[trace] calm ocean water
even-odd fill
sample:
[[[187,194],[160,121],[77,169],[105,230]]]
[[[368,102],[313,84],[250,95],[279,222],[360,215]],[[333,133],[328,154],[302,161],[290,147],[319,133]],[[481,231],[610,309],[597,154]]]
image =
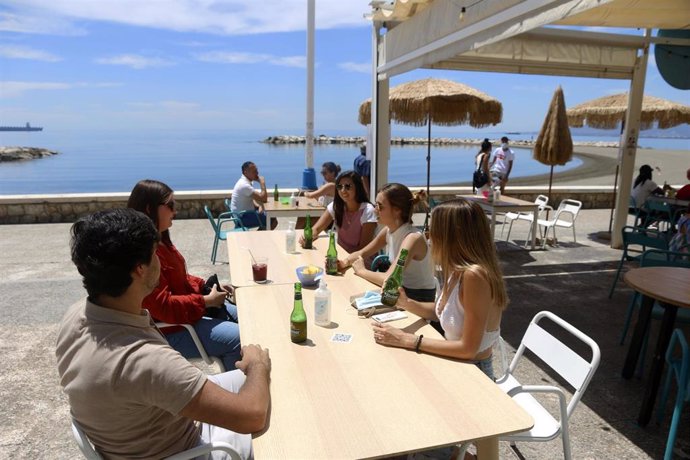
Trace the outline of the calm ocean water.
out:
[[[259,141],[269,136],[283,133],[262,131],[196,130],[97,131],[59,131],[47,129],[36,133],[0,132],[0,145],[11,146],[16,145],[42,147],[59,151],[59,155],[39,160],[0,163],[0,194],[26,194],[92,192],[128,192],[139,179],[154,178],[166,182],[175,190],[206,190],[231,189],[240,174],[240,165],[247,160],[254,161],[272,189],[274,183],[281,187],[297,187],[301,185],[301,173],[304,167],[304,146],[263,144]],[[432,147],[431,185],[471,180],[474,156],[479,148],[472,146]],[[390,180],[413,186],[424,184],[426,175],[426,146],[392,147],[389,174]],[[317,169],[324,161],[333,161],[349,170],[359,150],[357,146],[314,145],[314,164]],[[525,176],[549,172],[549,167],[532,160],[530,149],[514,148],[516,159],[513,176]],[[640,139],[640,146],[653,148],[687,149],[688,139]],[[499,138],[503,133],[459,134],[437,136],[477,138],[482,137]],[[592,138],[574,136],[574,140],[617,141],[616,137]],[[575,159],[557,170],[571,169],[581,163]],[[343,133],[330,132],[326,135],[365,135],[365,132]],[[514,139],[537,137],[533,132],[521,136],[511,135]],[[394,132],[393,136],[409,136],[409,133]]]

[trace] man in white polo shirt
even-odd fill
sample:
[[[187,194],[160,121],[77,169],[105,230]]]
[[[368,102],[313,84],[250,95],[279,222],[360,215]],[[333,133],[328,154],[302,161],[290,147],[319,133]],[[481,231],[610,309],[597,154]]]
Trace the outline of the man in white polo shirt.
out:
[[[501,138],[502,145],[493,152],[493,159],[490,166],[490,171],[492,179],[492,184],[494,187],[498,185],[502,195],[504,192],[506,183],[507,183],[512,169],[514,157],[514,153],[508,145],[509,139],[505,136]]]
[[[261,230],[266,228],[266,217],[264,211],[254,203],[258,203],[261,206],[268,201],[268,196],[264,177],[259,175],[258,167],[250,160],[242,164],[242,174],[236,183],[233,189],[231,199],[231,211],[236,212],[256,210],[258,214],[250,213],[244,214],[242,217],[243,224],[248,227],[255,227],[259,226]],[[253,188],[253,181],[258,181],[260,186],[260,191]],[[271,230],[277,226],[277,219],[271,219]],[[257,222],[257,214],[260,221]]]

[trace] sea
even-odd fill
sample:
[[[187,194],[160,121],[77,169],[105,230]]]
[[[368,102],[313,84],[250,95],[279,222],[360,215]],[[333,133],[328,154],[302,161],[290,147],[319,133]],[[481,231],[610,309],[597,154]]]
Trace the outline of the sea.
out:
[[[231,189],[241,173],[241,163],[249,160],[257,164],[269,187],[300,187],[305,166],[305,145],[276,145],[260,142],[269,136],[282,135],[300,135],[304,133],[259,130],[180,129],[116,130],[62,130],[46,128],[43,132],[0,132],[0,145],[40,147],[58,151],[58,155],[40,159],[16,162],[0,162],[0,195],[109,192],[129,192],[137,181],[146,178],[161,180],[178,191],[221,190]],[[431,146],[431,185],[439,185],[471,180],[477,146]],[[389,167],[389,180],[414,187],[426,184],[426,145],[421,145],[392,146]],[[344,170],[350,169],[359,151],[358,145],[316,145],[314,149],[314,166],[318,172],[322,162],[333,161]],[[548,173],[550,168],[532,159],[532,152],[530,148],[512,147],[516,155],[512,177],[519,177]],[[639,145],[644,148],[667,149],[688,149],[689,139],[640,138]],[[482,138],[498,139],[506,133],[445,133],[437,137]],[[617,136],[573,136],[574,141],[617,142]],[[326,136],[367,136],[364,131],[323,132]],[[536,139],[537,132],[508,134],[513,139]],[[559,172],[576,167],[582,163],[575,157],[567,165],[556,167]],[[417,133],[393,131],[392,136],[425,137]]]

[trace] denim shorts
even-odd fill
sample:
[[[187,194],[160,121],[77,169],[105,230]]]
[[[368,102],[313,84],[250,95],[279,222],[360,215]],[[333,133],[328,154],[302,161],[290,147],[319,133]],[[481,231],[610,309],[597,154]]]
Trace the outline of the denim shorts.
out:
[[[484,373],[490,378],[495,381],[496,379],[494,374],[493,365],[492,360],[493,362],[493,356],[488,356],[490,357],[475,362],[475,365]]]

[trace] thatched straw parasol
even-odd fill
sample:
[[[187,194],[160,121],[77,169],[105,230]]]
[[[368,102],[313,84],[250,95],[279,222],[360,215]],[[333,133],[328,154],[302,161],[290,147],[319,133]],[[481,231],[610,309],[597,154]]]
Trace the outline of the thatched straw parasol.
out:
[[[581,104],[567,110],[569,124],[573,127],[582,127],[586,125],[594,128],[607,129],[616,128],[625,118],[628,105],[628,93],[622,93],[592,100]],[[641,130],[653,128],[656,121],[658,128],[665,129],[686,123],[690,123],[690,106],[685,105],[659,98],[645,95],[643,98],[640,125]]]
[[[563,92],[560,86],[555,91],[546,116],[544,123],[534,146],[533,154],[533,158],[543,164],[551,166],[549,181],[548,197],[550,198],[553,174],[553,169],[555,165],[564,165],[571,160],[573,151],[573,144],[566,114],[566,109]]]
[[[604,97],[585,102],[567,110],[568,121],[571,127],[582,127],[586,125],[594,128],[607,129],[614,129],[620,124],[623,133],[623,124],[628,106],[628,92]],[[645,95],[643,99],[640,117],[640,130],[653,128],[655,121],[660,129],[667,129],[682,124],[690,123],[690,106],[685,105],[659,98]],[[615,203],[618,183],[619,165],[617,163],[615,172],[613,202]],[[613,207],[612,205],[608,234],[610,236],[613,219]]]
[[[406,83],[391,88],[389,95],[389,114],[391,120],[399,123],[416,126],[428,125],[427,162],[427,196],[429,196],[430,174],[431,124],[446,126],[468,124],[473,127],[480,128],[500,123],[502,119],[502,106],[499,101],[478,90],[456,82],[442,79],[427,78]],[[360,104],[359,113],[359,123],[366,125],[371,123],[371,98]]]

